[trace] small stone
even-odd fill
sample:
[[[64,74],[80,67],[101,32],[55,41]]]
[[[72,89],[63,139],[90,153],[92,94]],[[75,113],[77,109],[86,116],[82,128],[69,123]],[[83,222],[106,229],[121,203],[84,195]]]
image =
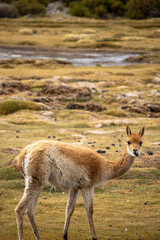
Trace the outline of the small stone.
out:
[[[121,144],[118,145],[121,147]]]
[[[97,150],[97,153],[104,154],[102,153],[106,153],[106,151],[104,150]]]
[[[43,195],[42,199],[46,199],[45,195],[44,197]]]
[[[114,151],[117,152],[118,152],[118,150]]]
[[[110,149],[110,147],[105,147],[106,149]]]
[[[19,136],[16,136],[16,138],[19,138]]]
[[[113,146],[115,146],[115,144],[110,144]]]
[[[16,133],[19,133],[21,131],[17,130],[16,129]]]
[[[55,136],[52,137],[55,138]]]
[[[91,146],[94,147],[94,145]]]
[[[122,140],[118,139],[119,142],[122,142],[120,141]]]
[[[110,227],[112,227],[112,225],[107,225]]]
[[[148,155],[153,155],[153,152],[149,150],[147,151]]]
[[[51,136],[48,136],[48,138],[51,138]]]
[[[56,121],[57,121],[56,117],[55,120]]]
[[[60,137],[59,139],[56,140],[61,141]]]
[[[148,204],[148,200],[147,202],[144,202],[144,205],[147,205]]]
[[[92,142],[88,142],[88,144],[92,144]]]

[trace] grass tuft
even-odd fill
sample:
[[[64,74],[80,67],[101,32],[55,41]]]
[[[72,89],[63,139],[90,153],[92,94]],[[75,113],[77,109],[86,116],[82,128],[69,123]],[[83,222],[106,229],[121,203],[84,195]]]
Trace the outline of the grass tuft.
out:
[[[33,30],[28,28],[22,28],[24,29],[20,29],[18,33],[21,34],[28,35],[32,35],[33,34]]]
[[[30,101],[14,100],[7,100],[0,103],[0,115],[7,115],[15,112],[21,110],[25,109],[34,110],[44,110],[44,105],[42,104],[38,104]]]

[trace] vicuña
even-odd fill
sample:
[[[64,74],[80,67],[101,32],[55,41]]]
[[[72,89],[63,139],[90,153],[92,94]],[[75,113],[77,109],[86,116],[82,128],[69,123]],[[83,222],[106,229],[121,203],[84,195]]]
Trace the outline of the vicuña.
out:
[[[121,176],[131,168],[136,158],[140,155],[142,142],[142,137],[144,133],[144,126],[139,133],[132,133],[128,125],[126,129],[127,135],[127,147],[126,151],[119,161],[114,163],[106,160],[105,158],[96,152],[87,148],[81,147],[74,144],[69,144],[56,141],[48,141],[50,140],[39,141],[29,145],[23,149],[19,156],[14,159],[12,165],[18,167],[25,178],[25,187],[23,196],[19,203],[15,209],[19,240],[24,240],[23,227],[23,218],[25,211],[27,215],[35,236],[36,240],[41,240],[35,220],[34,215],[35,207],[39,196],[44,185],[48,182],[60,190],[64,191],[69,190],[69,196],[66,208],[64,229],[63,234],[63,239],[68,240],[68,231],[70,220],[74,210],[79,190],[82,190],[83,200],[84,198],[85,208],[91,232],[92,239],[97,240],[93,220],[93,202],[94,188],[98,185],[102,184],[111,179]]]

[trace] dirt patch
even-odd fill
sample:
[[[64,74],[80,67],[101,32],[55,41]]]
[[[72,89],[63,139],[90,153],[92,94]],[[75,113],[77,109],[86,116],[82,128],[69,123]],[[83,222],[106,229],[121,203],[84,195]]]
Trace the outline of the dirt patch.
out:
[[[148,154],[144,154],[144,155],[141,162],[142,167],[148,168],[152,168],[153,167],[159,169],[160,169],[160,160],[157,150],[156,153],[154,149],[153,153],[154,151],[154,155],[150,156],[152,155],[149,156]]]
[[[82,104],[78,103],[71,103],[73,102],[70,103],[67,105],[67,109],[78,109],[94,112],[100,112],[104,110],[106,110],[106,108],[99,104],[95,103]]]
[[[42,94],[47,94],[47,95],[56,97],[57,100],[65,101],[67,100],[82,101],[86,101],[92,99],[92,93],[91,89],[84,87],[86,88],[75,88],[63,85],[56,86],[52,85],[46,85],[46,84],[42,86]]]
[[[20,153],[20,150],[13,148],[7,148],[3,150],[3,153],[10,155],[12,154],[16,154]]]
[[[15,93],[21,91],[19,92],[26,91],[31,91],[31,88],[27,85],[22,84],[24,83],[16,82],[3,82],[1,83],[0,84],[0,89],[1,87],[0,94],[1,95],[6,95]]]
[[[127,111],[141,114],[146,115],[150,117],[160,117],[160,104],[158,103],[142,103],[141,105],[137,104],[122,106],[123,111],[124,110],[128,110]]]
[[[32,101],[37,102],[41,102],[46,104],[49,103],[50,103],[54,100],[52,98],[48,97],[36,97],[32,99]]]

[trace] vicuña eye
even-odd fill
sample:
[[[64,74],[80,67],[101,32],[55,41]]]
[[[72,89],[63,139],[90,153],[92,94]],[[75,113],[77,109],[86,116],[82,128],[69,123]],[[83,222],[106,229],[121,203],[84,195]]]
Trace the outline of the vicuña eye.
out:
[[[138,143],[141,145],[139,146],[141,146],[143,142]]]
[[[127,142],[129,146],[131,143],[130,141]]]

